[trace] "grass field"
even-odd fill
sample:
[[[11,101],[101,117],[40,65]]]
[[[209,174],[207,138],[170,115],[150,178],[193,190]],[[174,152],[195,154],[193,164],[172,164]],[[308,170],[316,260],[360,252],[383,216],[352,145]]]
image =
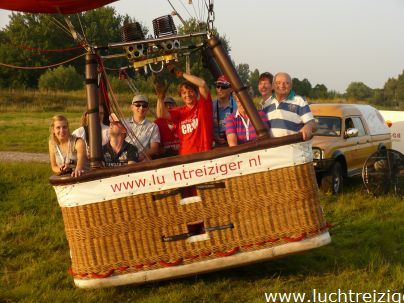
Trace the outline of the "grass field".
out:
[[[79,126],[80,117],[86,109],[86,93],[84,89],[76,91],[66,92],[60,91],[18,90],[0,89],[0,126],[1,130],[0,137],[0,151],[41,152],[46,153],[48,148],[49,126],[51,117],[57,114],[65,115],[69,119],[71,132]],[[115,95],[126,117],[130,117],[130,102],[133,96],[130,92]],[[352,100],[348,100],[342,98],[331,100],[312,100],[317,103],[329,102],[327,103],[364,103],[364,101]],[[154,120],[154,113],[156,100],[154,95],[149,95],[151,109],[148,115],[149,119]],[[254,101],[257,106],[260,102],[260,98],[256,97]],[[174,88],[172,88],[172,95],[178,100]]]
[[[38,152],[47,153],[48,149],[49,127],[51,119],[54,115],[61,114],[68,118],[70,125],[70,130],[72,131],[80,126],[80,118],[82,114],[86,109],[85,91],[69,92],[55,92],[25,91],[0,90],[0,151]],[[122,110],[127,117],[131,116],[129,108],[130,101],[124,102]],[[130,100],[130,96],[125,94],[118,97],[122,100]],[[153,113],[148,116],[153,120]]]
[[[219,272],[170,281],[138,286],[128,286],[96,290],[83,290],[75,288],[67,270],[70,265],[69,250],[64,234],[61,212],[52,188],[48,183],[50,170],[47,164],[25,164],[0,162],[0,302],[205,302],[265,302],[264,292],[305,292],[309,295],[314,287],[320,292],[334,292],[338,289],[357,292],[370,291],[404,291],[404,204],[401,199],[392,197],[373,198],[362,192],[360,180],[354,180],[347,186],[346,193],[339,197],[324,195],[321,200],[327,219],[334,226],[331,230],[332,244],[312,251],[272,261]]]

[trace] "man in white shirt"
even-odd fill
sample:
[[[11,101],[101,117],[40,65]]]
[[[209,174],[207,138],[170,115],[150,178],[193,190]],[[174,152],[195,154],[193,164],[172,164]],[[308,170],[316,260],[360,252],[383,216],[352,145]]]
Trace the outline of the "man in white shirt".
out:
[[[302,133],[303,139],[308,140],[312,138],[312,133],[316,128],[316,124],[314,118],[307,101],[300,96],[296,95],[292,89],[292,80],[289,74],[281,72],[275,75],[273,80],[274,88],[274,95],[268,99],[263,106],[263,110],[266,114],[270,124],[270,135],[273,137],[279,137],[298,133]]]
[[[145,158],[152,158],[158,155],[160,140],[160,135],[158,127],[155,123],[151,122],[147,119],[146,120],[146,115],[149,109],[149,102],[147,97],[142,95],[135,95],[132,101],[131,109],[133,114],[131,119],[127,120],[127,125],[129,128],[129,132],[126,141],[136,146],[139,152],[139,157],[141,161]]]

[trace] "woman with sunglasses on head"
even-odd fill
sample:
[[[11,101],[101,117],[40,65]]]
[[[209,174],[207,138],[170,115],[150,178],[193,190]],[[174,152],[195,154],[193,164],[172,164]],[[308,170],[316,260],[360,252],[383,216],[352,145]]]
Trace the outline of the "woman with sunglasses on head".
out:
[[[226,131],[225,125],[226,117],[237,111],[237,105],[232,95],[233,90],[232,89],[229,81],[225,75],[221,75],[215,83],[216,91],[218,99],[213,102],[213,116],[214,138],[215,146],[227,146]]]
[[[127,121],[127,126],[130,127],[135,137],[127,136],[126,141],[134,145],[138,149],[139,153],[139,157],[140,161],[146,159],[145,154],[150,158],[157,156],[159,152],[160,136],[158,126],[154,123],[146,119],[146,115],[149,110],[149,102],[147,97],[142,95],[137,95],[133,98],[131,107],[132,113],[132,118]]]
[[[68,121],[64,116],[58,115],[53,117],[50,127],[49,151],[51,167],[53,172],[58,175],[67,174],[71,174],[72,177],[79,177],[84,171],[88,169],[88,164],[85,143],[81,138],[78,138],[70,134]]]
[[[245,111],[245,110],[236,94],[235,99],[238,106],[237,111],[226,118],[226,133],[227,139],[229,146],[236,146],[248,142],[256,140],[256,132],[250,120]],[[264,112],[260,109],[259,114],[261,119],[264,123],[269,130],[269,123],[267,118]]]

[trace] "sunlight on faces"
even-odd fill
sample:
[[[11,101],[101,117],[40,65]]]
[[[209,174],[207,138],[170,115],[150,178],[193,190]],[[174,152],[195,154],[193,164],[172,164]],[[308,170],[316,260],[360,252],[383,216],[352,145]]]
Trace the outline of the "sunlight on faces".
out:
[[[132,105],[131,106],[132,112],[135,117],[144,119],[149,109],[149,107],[148,103],[144,102],[137,102]]]
[[[167,110],[172,109],[176,107],[176,101],[171,97],[165,97],[164,100],[164,105]]]
[[[176,104],[171,102],[165,102],[164,104],[167,109],[172,109],[176,107]]]
[[[126,136],[126,130],[124,126],[119,122],[111,122],[110,125],[110,129],[109,133],[110,137],[115,139],[120,138],[122,138],[122,141]]]
[[[236,93],[234,97],[234,98],[237,104],[237,107],[240,114],[244,116],[245,115],[245,111],[243,106],[238,96],[237,95]]]
[[[59,143],[68,139],[70,135],[69,126],[68,122],[66,118],[62,116],[56,116],[52,118],[51,130],[53,137],[56,141],[59,141]]]
[[[269,80],[270,79],[264,78],[260,80],[258,84],[258,89],[262,96],[263,95],[270,95],[272,91],[272,86]]]
[[[221,99],[229,99],[232,92],[231,86],[229,85],[218,84],[215,86],[216,88],[217,97]]]
[[[168,102],[164,104],[167,109],[171,109],[176,107],[177,106],[173,103],[168,103]]]
[[[274,90],[277,95],[280,96],[286,97],[290,92],[291,90],[291,79],[289,75],[284,73],[279,73],[281,74],[277,74],[274,79]]]
[[[186,86],[182,86],[180,89],[180,95],[183,101],[186,105],[190,106],[194,105],[197,101],[197,93],[192,89]]]

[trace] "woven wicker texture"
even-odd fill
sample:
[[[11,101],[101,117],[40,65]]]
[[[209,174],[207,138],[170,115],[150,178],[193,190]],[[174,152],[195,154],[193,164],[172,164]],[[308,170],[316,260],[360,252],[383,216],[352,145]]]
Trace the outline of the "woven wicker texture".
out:
[[[181,190],[169,190],[156,193],[150,193],[76,207],[62,208],[65,229],[71,252],[73,272],[82,274],[103,273],[119,268],[126,268],[122,273],[162,267],[162,262],[173,262],[180,259],[185,263],[199,262],[211,258],[217,258],[222,253],[237,248],[243,251],[263,248],[284,243],[283,237],[298,237],[304,234],[319,234],[326,225],[319,203],[318,191],[312,163],[289,167],[256,174],[247,175],[216,182],[212,188],[197,187],[197,195],[201,197],[201,202],[181,205]],[[162,237],[168,237],[190,233],[189,225],[195,223],[208,229],[214,227],[223,227],[208,232],[208,239],[192,242],[192,238],[163,241]],[[257,246],[251,245],[265,241],[265,245]]]

